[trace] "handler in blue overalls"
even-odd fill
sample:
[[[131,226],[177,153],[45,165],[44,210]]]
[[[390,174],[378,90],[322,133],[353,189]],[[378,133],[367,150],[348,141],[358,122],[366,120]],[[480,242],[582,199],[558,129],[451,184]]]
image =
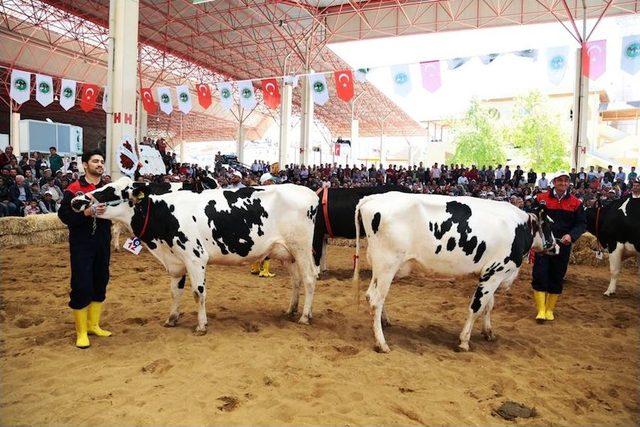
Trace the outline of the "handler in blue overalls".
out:
[[[71,208],[71,201],[77,194],[90,192],[103,185],[102,176],[104,169],[104,154],[98,150],[92,150],[82,154],[82,162],[85,174],[67,187],[57,216],[68,226],[71,269],[71,288],[69,306],[73,311],[76,330],[76,347],[85,348],[90,346],[88,334],[104,337],[110,336],[111,332],[101,329],[99,325],[102,304],[105,299],[109,275],[111,231],[111,221],[95,217],[105,212],[105,204],[92,205],[79,214]]]

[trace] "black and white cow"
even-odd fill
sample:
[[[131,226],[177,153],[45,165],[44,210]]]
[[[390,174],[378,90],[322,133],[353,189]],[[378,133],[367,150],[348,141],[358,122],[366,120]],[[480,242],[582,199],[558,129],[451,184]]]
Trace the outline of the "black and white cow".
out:
[[[636,255],[640,270],[640,198],[629,198],[616,200],[606,205],[598,204],[594,207],[586,209],[587,227],[588,231],[596,237],[603,248],[609,251],[609,263],[611,276],[609,285],[604,295],[609,296],[615,293],[618,277],[621,270],[623,258]]]
[[[314,236],[314,259],[316,266],[320,266],[320,272],[325,272],[327,268],[326,254],[327,238],[339,237],[350,239],[355,239],[356,231],[353,221],[353,217],[357,205],[363,197],[375,194],[386,193],[392,191],[411,192],[408,188],[403,186],[390,185],[385,186],[346,188],[324,188],[318,191],[321,202],[319,211],[316,217]]]
[[[219,188],[219,184],[208,171],[204,171],[200,180],[200,184],[188,188],[185,183],[181,182],[175,183],[168,183],[164,182],[156,183],[142,183],[134,182],[133,187],[148,185],[152,195],[159,195],[177,191],[191,191],[199,193],[207,189],[214,189]],[[121,222],[113,222],[111,231],[112,237],[111,247],[115,252],[119,252],[121,248],[120,243],[120,237],[122,233],[127,231],[126,227]]]
[[[205,306],[206,291],[205,276],[206,264],[243,265],[269,258],[282,260],[290,270],[293,293],[287,314],[297,313],[300,283],[304,284],[306,290],[303,312],[298,322],[308,324],[312,316],[312,305],[317,271],[313,264],[312,249],[313,227],[318,204],[318,196],[307,188],[290,184],[264,187],[249,187],[236,190],[207,190],[200,193],[181,191],[153,194],[159,190],[153,185],[136,185],[128,178],[122,178],[113,183],[72,200],[72,207],[79,212],[92,203],[100,202],[108,205],[105,212],[101,217],[123,223],[128,230],[140,238],[153,255],[162,263],[170,275],[173,303],[165,326],[175,326],[179,317],[179,304],[187,273],[190,279],[191,288],[198,305],[198,324],[195,333],[206,334],[207,320]]]
[[[407,276],[413,267],[425,271],[449,275],[480,274],[480,280],[470,304],[468,318],[460,336],[459,348],[467,352],[472,328],[477,316],[484,314],[483,334],[489,340],[494,339],[490,321],[490,314],[494,301],[494,293],[502,283],[508,288],[516,278],[524,257],[531,248],[540,251],[558,250],[543,209],[537,214],[528,214],[508,203],[468,197],[456,197],[433,195],[391,193],[365,197],[357,206],[355,214],[356,236],[356,258],[354,280],[357,287],[359,280],[359,220],[361,219],[368,240],[367,257],[372,269],[372,278],[366,294],[373,316],[373,328],[378,351],[388,352],[389,348],[385,341],[381,325],[384,303],[393,278]]]

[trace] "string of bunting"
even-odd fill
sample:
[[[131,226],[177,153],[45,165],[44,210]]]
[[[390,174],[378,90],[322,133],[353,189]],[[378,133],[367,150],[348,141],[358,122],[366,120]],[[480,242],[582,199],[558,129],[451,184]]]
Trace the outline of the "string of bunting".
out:
[[[321,106],[326,104],[330,99],[327,76],[332,74],[337,97],[347,103],[354,97],[354,79],[362,83],[367,81],[367,75],[375,68],[362,68],[354,70],[346,69],[341,70],[235,81],[216,82],[220,104],[226,110],[230,110],[234,104],[234,82],[239,105],[246,109],[253,109],[257,104],[255,85],[262,91],[264,105],[272,109],[279,108],[281,95],[280,91],[281,83],[297,87],[299,78],[306,77],[312,89],[314,103]],[[461,57],[445,60],[428,61],[419,63],[420,77],[423,88],[432,93],[442,86],[443,67],[450,72],[461,69],[473,57]],[[606,39],[586,43],[582,52],[583,75],[596,81],[606,70]],[[159,109],[167,115],[172,113],[174,104],[171,87],[163,86],[155,88],[148,87],[139,89],[144,109],[152,115]],[[549,81],[557,86],[563,80],[569,63],[570,46],[547,48],[544,57]],[[632,76],[640,72],[640,35],[630,35],[622,38],[620,67]],[[415,88],[409,63],[380,68],[389,68],[395,94],[406,97]],[[12,69],[10,97],[20,105],[31,98],[31,72]],[[80,108],[86,112],[92,111],[96,106],[99,93],[104,90],[102,109],[107,111],[107,90],[91,83],[81,83],[80,88]],[[44,108],[54,101],[53,80],[51,76],[35,74],[35,98]],[[75,106],[79,81],[62,78],[58,96],[60,105],[67,111]],[[177,109],[187,115],[192,109],[192,95],[188,85],[179,85],[174,87]],[[503,53],[493,53],[477,56],[484,65],[492,64],[499,56],[510,54],[538,61],[540,52],[537,48]],[[212,87],[206,83],[197,83],[194,88],[200,105],[204,110],[212,105]]]

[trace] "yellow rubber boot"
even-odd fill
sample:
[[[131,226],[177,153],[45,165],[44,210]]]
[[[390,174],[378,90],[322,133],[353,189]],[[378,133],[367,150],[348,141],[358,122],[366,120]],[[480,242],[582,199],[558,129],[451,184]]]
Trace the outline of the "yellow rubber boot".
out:
[[[87,334],[88,314],[88,307],[78,310],[73,310],[76,331],[77,335],[76,342],[76,346],[79,348],[88,348],[90,345],[89,339]]]
[[[260,271],[260,263],[259,261],[252,264],[250,270],[251,274],[257,275]]]
[[[549,321],[555,320],[554,319],[553,311],[556,305],[557,301],[559,297],[559,294],[548,294],[547,299],[546,298],[545,319]]]
[[[267,260],[263,261],[262,266],[260,270],[259,277],[263,277],[268,278],[273,277],[276,275],[269,271],[270,264],[270,260]]]
[[[102,337],[107,337],[112,335],[111,331],[104,330],[99,326],[100,318],[102,307],[102,303],[98,302],[91,302],[88,308],[88,327],[87,331],[89,335],[90,334]]]
[[[534,291],[534,298],[537,310],[536,320],[546,320],[546,312],[545,301],[548,295],[544,292]]]

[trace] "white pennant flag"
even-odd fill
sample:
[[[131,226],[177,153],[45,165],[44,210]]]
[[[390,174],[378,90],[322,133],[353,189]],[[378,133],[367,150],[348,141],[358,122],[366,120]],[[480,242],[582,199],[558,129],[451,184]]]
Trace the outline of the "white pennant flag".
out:
[[[308,84],[310,85],[313,96],[314,103],[318,105],[323,105],[327,103],[329,99],[329,94],[326,79],[324,73],[316,73],[308,75]]]
[[[410,75],[409,66],[405,64],[401,64],[390,67],[394,89],[395,93],[401,96],[407,96],[411,91],[412,85]]]
[[[102,103],[102,107],[104,111],[108,113],[109,105],[109,88],[108,86],[104,86]]]
[[[54,99],[54,93],[52,77],[40,74],[36,74],[36,99],[41,105],[45,107],[52,103]]]
[[[360,68],[356,70],[355,71],[355,78],[358,82],[362,83],[366,82],[368,77],[366,76],[369,74],[370,70],[369,68]]]
[[[30,92],[31,74],[27,72],[18,70],[12,70],[11,75],[11,81],[10,96],[13,100],[19,104],[21,104],[30,99]]]
[[[238,81],[238,89],[240,97],[240,103],[241,107],[247,110],[251,110],[255,107],[257,102],[255,96],[253,85],[251,81]]]
[[[168,115],[171,114],[173,109],[170,88],[168,87],[158,87],[158,99],[161,111]]]
[[[290,75],[288,76],[284,76],[283,80],[284,84],[292,86],[293,88],[297,87],[298,83],[298,79],[299,79],[297,75]]]
[[[218,82],[218,88],[220,92],[220,101],[222,105],[225,110],[230,110],[233,104],[232,86],[230,82]]]
[[[569,47],[566,46],[549,48],[546,53],[546,64],[548,77],[551,83],[555,85],[560,84],[564,77],[568,64]]]
[[[61,84],[59,97],[59,101],[62,108],[68,111],[70,109],[75,105],[76,97],[76,81],[66,79],[62,79]]]
[[[192,110],[191,96],[187,85],[181,85],[176,87],[176,91],[178,98],[178,108],[182,113],[187,114]]]

